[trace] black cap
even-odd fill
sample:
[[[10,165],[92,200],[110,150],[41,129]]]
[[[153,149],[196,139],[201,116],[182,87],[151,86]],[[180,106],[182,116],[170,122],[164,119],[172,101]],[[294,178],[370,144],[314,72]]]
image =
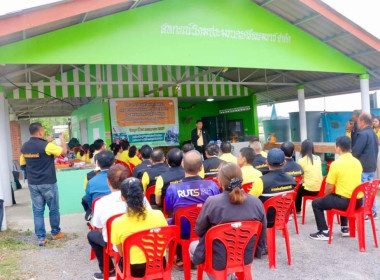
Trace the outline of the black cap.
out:
[[[280,149],[276,148],[272,148],[268,153],[267,160],[269,165],[274,166],[281,166],[283,165],[285,160],[285,156],[284,152]]]

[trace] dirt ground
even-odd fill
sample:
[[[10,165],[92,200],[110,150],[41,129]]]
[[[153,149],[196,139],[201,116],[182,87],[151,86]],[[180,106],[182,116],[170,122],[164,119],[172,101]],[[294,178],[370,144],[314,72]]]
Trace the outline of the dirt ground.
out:
[[[317,241],[309,239],[308,234],[317,230],[310,204],[307,204],[306,225],[301,225],[301,217],[298,218],[300,230],[300,235],[295,234],[294,221],[289,222],[292,265],[288,266],[284,241],[280,233],[277,234],[277,270],[269,270],[267,256],[254,260],[252,271],[254,279],[306,279],[310,280],[325,279],[356,279],[360,280],[371,279],[380,279],[380,250],[375,248],[370,223],[366,222],[366,240],[367,252],[361,253],[358,249],[358,242],[356,238],[341,238],[340,233],[340,227],[335,223],[334,228],[334,238],[330,246],[324,241]],[[86,237],[88,229],[84,221],[83,214],[62,215],[61,220],[61,229],[69,235],[65,240],[53,241],[43,248],[33,247],[36,242],[34,234],[25,234],[29,230],[33,231],[33,222],[28,189],[24,188],[15,192],[17,205],[6,208],[8,228],[20,232],[19,239],[34,244],[30,248],[21,252],[18,256],[18,276],[11,278],[6,277],[2,279],[22,279],[45,280],[60,279],[64,280],[81,279],[92,279],[93,272],[98,272],[97,262],[89,260],[90,249]],[[183,279],[183,273],[173,269],[172,279]],[[192,279],[196,279],[196,272],[192,271]],[[45,228],[50,229],[47,219]],[[375,223],[379,228],[379,219]]]

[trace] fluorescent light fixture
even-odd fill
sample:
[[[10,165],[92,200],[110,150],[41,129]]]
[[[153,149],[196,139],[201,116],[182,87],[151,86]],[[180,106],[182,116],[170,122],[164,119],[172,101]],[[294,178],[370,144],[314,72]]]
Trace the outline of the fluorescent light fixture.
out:
[[[207,98],[206,100],[207,102],[211,102],[214,101],[214,98]]]

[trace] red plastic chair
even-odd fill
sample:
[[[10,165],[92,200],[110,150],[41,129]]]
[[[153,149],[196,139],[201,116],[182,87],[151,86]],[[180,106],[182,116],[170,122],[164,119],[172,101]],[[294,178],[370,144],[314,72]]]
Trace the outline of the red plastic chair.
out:
[[[316,196],[303,196],[302,213],[302,225],[304,225],[305,221],[305,214],[306,202],[309,200],[313,201],[314,200],[318,198],[324,197],[325,195],[326,177],[327,176],[324,176],[319,192]]]
[[[252,188],[254,183],[255,182],[248,182],[250,183],[243,184],[242,187],[246,194],[247,192],[247,195]]]
[[[376,232],[376,228],[372,210],[380,183],[380,179],[377,179],[372,181],[372,185],[369,193],[365,192],[364,214],[365,215],[369,216],[371,223],[374,239],[375,245],[377,249],[378,247],[377,236]]]
[[[124,214],[125,213],[121,213],[113,216],[108,219],[106,223],[107,235],[107,244],[105,248],[103,250],[103,272],[104,280],[108,280],[109,278],[109,257],[111,257],[115,258],[115,263],[117,263],[119,259],[119,253],[115,251],[114,252],[113,245],[111,242],[111,226],[113,221],[118,217]]]
[[[195,232],[195,224],[201,210],[202,210],[203,204],[201,203],[190,206],[178,209],[174,215],[175,220],[175,224],[182,228],[182,224],[181,223],[184,217],[190,224],[190,235],[189,239],[179,239],[178,242],[182,247],[182,255],[184,274],[184,280],[191,280],[191,261],[189,251],[189,247],[191,242],[199,239],[198,235]]]
[[[272,207],[276,210],[275,221],[273,227],[267,229],[267,237],[268,255],[269,265],[270,269],[276,269],[276,230],[281,230],[285,239],[288,260],[288,264],[291,265],[291,256],[290,249],[289,234],[287,226],[288,218],[294,202],[294,192],[290,192],[285,194],[275,196],[271,198],[264,202],[264,207],[266,212],[268,212],[268,209]]]
[[[118,279],[138,280],[163,279],[171,280],[171,271],[174,258],[177,241],[179,239],[180,231],[178,226],[168,226],[164,227],[156,228],[141,231],[133,234],[126,238],[123,244],[123,271],[120,271],[118,263],[115,267]],[[145,254],[146,260],[146,267],[145,276],[141,278],[132,277],[130,267],[130,249],[133,247],[137,247]],[[169,253],[165,268],[164,269],[163,261],[167,247],[169,247]]]
[[[217,178],[218,177],[207,177],[203,179],[206,180],[210,180],[214,182],[215,182],[219,189],[221,189],[221,187]]]
[[[147,188],[147,189],[145,193],[145,195],[149,203],[151,203],[152,197],[152,196],[155,197],[155,185],[153,185],[148,187]]]
[[[255,252],[256,248],[262,228],[261,222],[257,221],[238,221],[240,222],[235,222],[216,225],[207,231],[205,239],[205,263],[198,265],[197,280],[202,280],[204,271],[209,274],[210,274],[217,280],[223,280],[227,279],[227,275],[233,273],[240,279],[252,280],[251,270],[252,263],[245,265],[244,262],[244,251],[245,251],[249,241],[252,237],[256,235],[256,237],[253,249],[253,255]],[[212,263],[213,255],[212,245],[215,240],[222,242],[227,252],[226,268],[220,271],[213,269]]]
[[[131,172],[131,177],[133,172],[133,171],[135,167],[135,165],[131,163],[129,163],[129,167]]]
[[[130,176],[132,176],[133,170],[131,167],[131,165],[123,161],[119,160],[115,160],[115,164],[121,164],[125,166],[129,171],[130,172]]]
[[[332,235],[333,227],[333,221],[334,215],[339,215],[347,217],[349,221],[349,225],[350,237],[355,237],[355,219],[357,224],[358,236],[359,249],[362,253],[366,251],[365,244],[365,234],[364,217],[366,210],[364,209],[369,209],[371,213],[377,189],[372,182],[365,182],[356,187],[352,194],[349,204],[346,210],[331,209],[327,211],[327,216],[329,228],[329,244],[331,244]],[[364,205],[355,210],[357,198],[360,193],[364,194]],[[375,241],[375,245],[377,248],[377,239],[374,235]]]
[[[297,182],[295,183],[297,183],[294,189],[293,188],[294,196],[294,200],[293,204],[292,209],[294,220],[295,225],[296,233],[299,234],[298,222],[296,210],[295,203],[296,197],[299,189],[301,185],[302,179],[304,177],[300,176],[298,176],[293,179]]]
[[[98,197],[92,201],[92,213],[94,213],[96,202],[102,198],[104,196],[99,196],[101,197]],[[92,248],[91,247],[90,256],[90,260],[92,260],[96,258],[95,254]],[[97,228],[92,226],[90,222],[87,223],[89,230],[96,230]]]

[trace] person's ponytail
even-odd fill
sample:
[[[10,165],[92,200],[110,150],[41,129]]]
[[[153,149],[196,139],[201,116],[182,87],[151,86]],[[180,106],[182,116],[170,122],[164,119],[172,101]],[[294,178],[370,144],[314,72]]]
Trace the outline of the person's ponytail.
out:
[[[234,204],[241,204],[245,201],[246,197],[243,190],[239,187],[237,186],[230,192],[229,197],[231,203]]]

